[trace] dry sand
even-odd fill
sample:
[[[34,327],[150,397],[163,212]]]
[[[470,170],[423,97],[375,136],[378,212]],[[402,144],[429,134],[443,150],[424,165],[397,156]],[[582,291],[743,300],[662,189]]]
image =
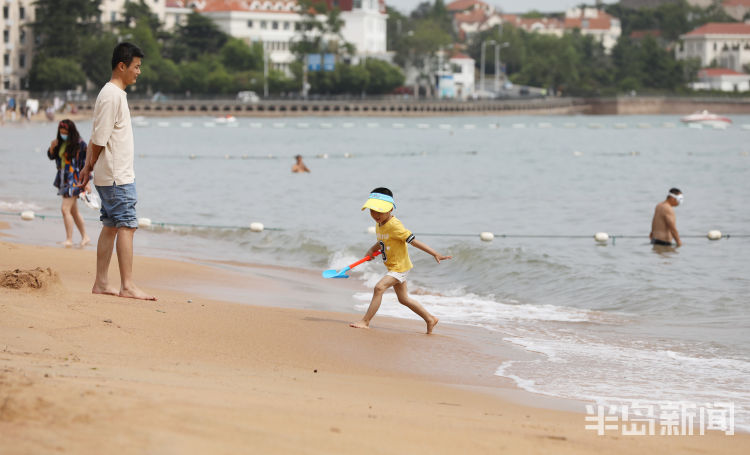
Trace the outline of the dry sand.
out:
[[[162,259],[135,257],[136,280],[144,290],[158,294],[159,302],[147,302],[90,294],[95,264],[94,251],[0,243],[0,270],[18,278],[33,268],[39,287],[0,287],[0,454],[133,454],[418,453],[597,453],[629,454],[638,453],[747,453],[750,437],[745,434],[729,436],[716,432],[694,437],[625,437],[613,432],[602,437],[585,428],[584,414],[539,408],[504,399],[480,387],[499,379],[478,366],[483,364],[481,345],[461,328],[438,324],[436,335],[426,336],[420,323],[379,317],[370,331],[348,328],[347,323],[359,315],[262,306],[310,293],[317,279],[290,276],[294,286],[282,287],[266,267],[237,271]],[[245,296],[240,300],[254,305],[218,301],[228,294]],[[215,299],[207,299],[195,290],[197,285]],[[110,279],[118,282],[114,263]],[[224,287],[233,287],[234,293],[223,293]]]

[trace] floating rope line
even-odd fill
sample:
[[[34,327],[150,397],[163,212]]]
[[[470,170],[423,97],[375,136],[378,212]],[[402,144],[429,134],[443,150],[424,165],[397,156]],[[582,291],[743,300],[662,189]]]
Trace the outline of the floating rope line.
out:
[[[491,232],[481,232],[478,236],[483,241],[489,242],[495,238],[540,239],[594,239],[597,243],[606,244],[611,240],[614,246],[616,239],[639,239],[644,240],[649,237],[645,234],[631,235],[610,234],[603,232],[598,232],[593,235],[555,234],[495,234]],[[282,228],[265,227],[262,223],[254,222],[246,226],[185,223],[159,222],[146,218],[139,218],[138,223],[140,228],[159,228],[182,227],[200,229],[235,230],[249,230],[255,232],[260,232],[265,230],[281,232],[287,230]],[[704,235],[696,234],[689,234],[681,235],[681,238],[706,238],[713,240],[736,238],[749,238],[750,234],[726,234],[714,229]],[[22,220],[30,221],[36,218],[46,219],[48,218],[61,219],[62,215],[55,215],[37,214],[32,211],[16,212],[10,212],[0,211],[0,215],[13,216],[20,216]],[[435,237],[477,237],[477,234],[459,233],[414,233],[418,236]],[[366,232],[374,234],[374,226],[370,226]],[[99,221],[98,219],[83,218],[88,221]]]
[[[272,231],[285,231],[281,228],[265,227],[262,223],[254,222],[244,226],[217,225],[185,223],[155,222],[148,218],[138,218],[138,226],[141,228],[153,228],[184,227],[200,229],[235,230],[249,230],[255,232],[260,232],[265,230]],[[45,219],[50,218],[61,219],[63,215],[54,215],[38,214],[32,211],[16,212],[10,212],[0,211],[0,215],[15,216],[20,216],[22,220],[30,221],[36,218]],[[99,218],[83,218],[87,221],[99,221]]]

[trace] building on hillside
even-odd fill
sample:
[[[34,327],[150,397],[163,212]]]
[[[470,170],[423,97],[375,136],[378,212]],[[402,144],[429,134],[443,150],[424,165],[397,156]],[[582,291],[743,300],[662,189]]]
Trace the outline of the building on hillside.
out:
[[[446,5],[447,10],[452,14],[454,28],[457,33],[460,40],[464,40],[474,34],[491,29],[502,24],[503,20],[501,15],[495,11],[495,8],[480,0],[457,0]]]
[[[699,71],[697,75],[698,81],[690,84],[690,87],[695,90],[718,90],[726,92],[743,92],[750,91],[750,74],[745,74],[726,68],[704,68]]]
[[[2,2],[2,13],[0,17],[0,27],[3,35],[0,41],[0,55],[2,55],[2,71],[0,75],[0,93],[6,94],[28,89],[28,83],[27,76],[32,63],[34,42],[33,31],[31,24],[35,21],[35,13],[34,0],[6,0]]]
[[[722,5],[724,10],[729,16],[738,21],[742,21],[750,19],[750,0],[723,0]]]
[[[655,8],[665,4],[675,3],[679,0],[620,0],[619,4],[624,7],[632,9]],[[707,8],[713,4],[716,0],[686,0],[689,5],[703,8]]]
[[[297,40],[303,16],[299,13],[299,4],[294,0],[204,0],[195,4],[196,11],[212,20],[223,31],[231,36],[245,40],[249,44],[256,42],[263,42],[264,49],[269,52],[269,58],[272,68],[289,73],[289,65],[295,58],[290,49],[293,42]],[[331,6],[339,6],[344,24],[341,33],[345,41],[355,44],[358,56],[381,58],[387,58],[386,47],[386,17],[384,0],[327,0]]]
[[[680,36],[680,42],[675,48],[676,59],[683,60],[697,58],[704,67],[717,65],[742,73],[744,65],[750,64],[750,24],[740,23],[708,23],[686,34]]]
[[[599,9],[588,7],[581,8],[577,7],[567,10],[565,14],[564,25],[566,31],[570,31],[574,29],[579,29],[582,35],[592,36],[603,45],[606,53],[610,53],[612,49],[616,44],[622,32],[620,21],[616,18]]]
[[[565,31],[564,25],[563,21],[554,17],[528,18],[524,18],[518,15],[510,14],[502,14],[503,24],[509,24],[528,32],[535,33],[553,35],[553,36],[562,37]]]

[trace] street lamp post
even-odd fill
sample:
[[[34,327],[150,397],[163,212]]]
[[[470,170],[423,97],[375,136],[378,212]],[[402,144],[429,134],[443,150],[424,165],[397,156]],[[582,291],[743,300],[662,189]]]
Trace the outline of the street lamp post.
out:
[[[480,91],[485,91],[485,45],[488,43],[493,44],[497,43],[493,40],[484,40],[481,45],[481,51],[480,64],[481,68],[480,77]]]
[[[495,43],[495,65],[494,84],[495,92],[499,93],[500,70],[501,66],[500,61],[500,49],[505,48],[510,46],[510,43],[506,42],[501,44],[499,43]]]

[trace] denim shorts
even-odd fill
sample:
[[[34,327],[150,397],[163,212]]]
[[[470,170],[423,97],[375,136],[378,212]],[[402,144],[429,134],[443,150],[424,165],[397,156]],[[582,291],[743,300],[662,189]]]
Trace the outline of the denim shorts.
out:
[[[137,201],[137,197],[135,183],[130,184],[106,186],[96,186],[102,202],[100,212],[100,218],[104,226],[120,228],[120,227],[133,228],[137,228],[138,224],[135,207]]]

